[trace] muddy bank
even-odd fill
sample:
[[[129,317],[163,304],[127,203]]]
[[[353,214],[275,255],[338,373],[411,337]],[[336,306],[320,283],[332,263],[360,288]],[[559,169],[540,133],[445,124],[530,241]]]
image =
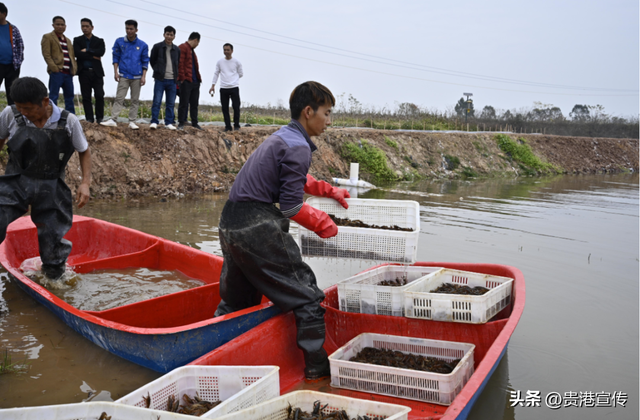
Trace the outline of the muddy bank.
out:
[[[111,128],[82,122],[93,156],[93,181],[91,190],[93,198],[116,198],[149,196],[170,197],[228,191],[237,173],[250,155],[278,127],[243,127],[240,132],[224,133],[220,126],[207,126],[203,132],[188,127],[186,131],[150,130],[145,124],[137,131],[129,130],[124,124]],[[341,157],[345,143],[367,144],[384,151],[389,167],[399,178],[410,180],[420,178],[454,178],[472,174],[481,177],[506,176],[523,176],[523,170],[499,149],[493,133],[452,133],[410,132],[331,128],[315,142],[320,150],[314,155],[310,173],[318,178],[328,180],[333,177],[348,177],[349,161]],[[536,156],[545,162],[553,164],[567,174],[637,171],[639,166],[639,148],[637,139],[616,139],[512,134],[513,139],[524,138]],[[67,172],[67,181],[74,192],[81,176],[77,154],[71,159]],[[361,169],[361,179],[370,180],[374,178]],[[1,156],[0,166],[4,172],[6,156]],[[459,165],[451,165],[451,158],[459,160]]]

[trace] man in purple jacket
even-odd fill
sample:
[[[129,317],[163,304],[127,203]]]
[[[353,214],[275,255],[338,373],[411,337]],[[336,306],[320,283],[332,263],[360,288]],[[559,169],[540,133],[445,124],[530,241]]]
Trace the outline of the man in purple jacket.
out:
[[[325,239],[337,235],[339,229],[326,213],[316,209],[303,202],[304,193],[334,198],[347,209],[345,198],[351,197],[347,191],[316,180],[308,174],[312,152],[317,149],[309,136],[319,136],[331,123],[331,109],[335,104],[335,98],[325,86],[311,80],[296,87],[290,96],[291,122],[267,138],[251,155],[238,174],[222,213],[219,226],[220,241],[224,259],[220,281],[221,301],[214,315],[219,316],[260,304],[263,294],[284,312],[292,310],[296,319],[298,347],[303,351],[306,366],[305,373],[307,380],[317,380],[330,375],[328,356],[323,347],[325,336],[324,309],[320,304],[326,295],[317,287],[315,274],[303,260],[295,240],[289,233],[289,218]],[[280,203],[279,210],[273,203]]]

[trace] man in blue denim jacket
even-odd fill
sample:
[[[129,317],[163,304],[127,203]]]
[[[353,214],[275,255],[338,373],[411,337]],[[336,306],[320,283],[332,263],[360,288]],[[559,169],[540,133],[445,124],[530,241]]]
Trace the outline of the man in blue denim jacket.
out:
[[[124,100],[129,89],[131,90],[131,106],[129,110],[129,128],[136,130],[139,128],[134,122],[137,116],[141,86],[144,86],[146,81],[146,74],[149,62],[148,45],[137,37],[138,25],[136,20],[127,20],[125,23],[126,33],[126,37],[117,38],[112,49],[114,72],[114,78],[118,84],[115,101],[111,111],[112,119],[103,121],[100,125],[109,126],[116,126],[116,120],[120,112],[124,107]]]

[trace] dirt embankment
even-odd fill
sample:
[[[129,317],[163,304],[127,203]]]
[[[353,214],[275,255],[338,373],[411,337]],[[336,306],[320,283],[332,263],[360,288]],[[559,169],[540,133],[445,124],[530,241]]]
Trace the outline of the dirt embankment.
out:
[[[115,198],[145,196],[178,197],[185,195],[228,191],[243,164],[262,141],[275,131],[277,127],[244,127],[240,132],[224,133],[220,127],[208,126],[202,132],[189,127],[185,131],[151,130],[144,124],[139,131],[131,131],[124,124],[111,128],[82,122],[91,148],[93,164],[92,196],[96,198]],[[390,168],[399,176],[407,179],[412,177],[449,178],[462,176],[464,168],[471,168],[479,176],[519,176],[523,171],[499,149],[493,133],[429,133],[333,128],[314,141],[320,149],[314,155],[310,173],[320,179],[328,180],[333,177],[348,178],[349,162],[341,157],[343,145],[349,142],[358,144],[363,141],[384,151]],[[513,134],[512,139],[524,137],[537,157],[560,168],[567,174],[636,171],[639,167],[639,139],[588,138]],[[70,161],[67,174],[67,182],[74,192],[81,177],[77,153]],[[460,164],[457,169],[451,170],[450,157],[459,158]],[[361,169],[361,178],[367,180],[372,178]],[[0,159],[0,167],[4,168],[6,156]]]

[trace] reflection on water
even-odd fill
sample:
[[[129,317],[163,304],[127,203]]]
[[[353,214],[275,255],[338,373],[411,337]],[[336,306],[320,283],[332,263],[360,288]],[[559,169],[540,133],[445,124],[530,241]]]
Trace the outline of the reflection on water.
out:
[[[49,287],[51,293],[80,310],[101,311],[201,286],[206,283],[192,279],[178,271],[167,271],[144,268],[126,268],[124,269],[110,269],[96,270],[89,273],[81,274],[74,273],[65,280],[66,287]],[[39,272],[26,273],[33,280],[40,281],[44,276]]]
[[[527,299],[525,312],[509,344],[508,357],[503,358],[470,415],[470,419],[569,419],[638,418],[638,290],[639,211],[638,176],[634,175],[570,176],[545,179],[536,178],[465,181],[430,181],[367,192],[363,198],[416,200],[420,205],[422,222],[417,260],[505,264],[517,267],[525,274]],[[16,360],[28,354],[33,368],[27,376],[0,376],[0,407],[8,407],[79,402],[90,397],[87,390],[116,399],[158,377],[156,373],[122,360],[97,347],[68,328],[54,316],[20,291],[3,276],[4,289],[0,303],[0,345],[16,353]],[[92,202],[78,213],[103,219],[220,255],[216,225],[227,196],[219,195],[195,200],[136,202]],[[543,398],[551,392],[626,392],[630,397],[627,407],[547,409],[542,399],[541,407],[510,407],[509,396],[511,391],[539,391]],[[311,259],[310,263],[318,278],[319,285],[324,288],[371,266],[370,262]]]

